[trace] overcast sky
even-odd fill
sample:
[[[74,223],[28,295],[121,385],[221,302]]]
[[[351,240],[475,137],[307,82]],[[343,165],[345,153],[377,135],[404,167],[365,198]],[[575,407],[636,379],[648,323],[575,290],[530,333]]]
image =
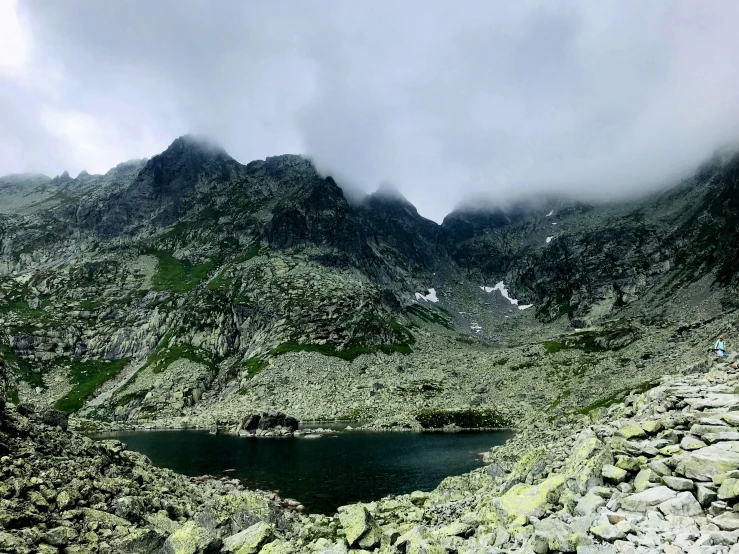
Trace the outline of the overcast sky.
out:
[[[465,195],[486,192],[497,198],[558,189],[590,198],[626,195],[665,185],[739,135],[739,3],[733,1],[553,0],[374,1],[120,0],[0,0],[0,172],[102,172],[122,161],[155,155],[182,133],[210,135],[241,163],[281,153],[303,153],[343,184],[370,191],[389,181],[427,216],[438,221]]]

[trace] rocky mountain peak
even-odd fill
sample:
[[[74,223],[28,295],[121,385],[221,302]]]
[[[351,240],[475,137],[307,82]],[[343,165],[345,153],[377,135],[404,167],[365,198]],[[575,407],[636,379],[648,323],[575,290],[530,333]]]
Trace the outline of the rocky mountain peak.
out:
[[[188,154],[193,155],[219,157],[232,159],[230,155],[226,152],[224,148],[212,140],[202,136],[187,134],[174,140],[170,145],[160,156],[175,157]]]
[[[68,171],[65,170],[62,174],[53,178],[52,181],[55,184],[62,184],[70,181],[73,180],[70,176],[68,172]]]

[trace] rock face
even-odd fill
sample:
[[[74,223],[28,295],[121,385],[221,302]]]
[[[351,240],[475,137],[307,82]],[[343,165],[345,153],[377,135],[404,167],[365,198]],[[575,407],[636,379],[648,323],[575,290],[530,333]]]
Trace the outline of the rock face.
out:
[[[7,336],[0,337],[0,359],[13,369],[13,395],[94,418],[137,424],[197,416],[214,407],[229,411],[228,426],[237,427],[244,412],[288,409],[293,416],[417,419],[417,411],[507,406],[579,408],[641,382],[652,345],[670,342],[669,355],[678,358],[687,346],[709,340],[707,327],[723,328],[713,318],[735,298],[733,274],[712,258],[720,237],[735,237],[737,157],[714,161],[668,192],[622,205],[596,206],[550,199],[508,207],[454,211],[439,225],[420,216],[414,207],[395,191],[385,189],[351,203],[336,180],[320,175],[308,159],[287,155],[241,164],[218,147],[188,135],[150,159],[122,163],[104,175],[12,176],[0,179],[0,319]],[[307,383],[299,390],[288,389],[290,404],[264,375],[292,355],[312,379],[326,373],[344,380],[333,387]],[[374,383],[353,382],[371,365],[383,367],[375,383],[393,379],[393,390],[372,388]],[[531,383],[532,392],[517,389],[514,378],[534,363],[546,366]],[[537,339],[530,349],[514,348],[532,326],[546,342],[544,354]],[[363,367],[325,370],[318,354],[348,364],[364,357]],[[482,355],[480,349],[492,344],[510,347],[509,355]],[[425,347],[446,358],[465,357],[458,365],[423,356]],[[725,400],[714,395],[703,401],[716,406]],[[433,378],[419,384],[413,376],[427,373]],[[591,381],[576,389],[564,380]],[[596,358],[610,352],[607,368]],[[489,369],[507,368],[491,380]],[[683,321],[683,314],[695,314],[697,321]],[[709,443],[725,437],[696,437]],[[599,328],[570,333],[585,325]]]

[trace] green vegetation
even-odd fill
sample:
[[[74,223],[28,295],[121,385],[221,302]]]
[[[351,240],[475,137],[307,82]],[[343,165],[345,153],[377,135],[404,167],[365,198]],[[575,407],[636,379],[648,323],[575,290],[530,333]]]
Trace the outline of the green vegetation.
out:
[[[337,349],[334,345],[305,344],[301,344],[293,342],[286,342],[276,347],[269,352],[269,356],[276,356],[290,352],[317,352],[323,355],[337,357],[348,361],[352,361],[362,354],[373,353],[380,351],[389,354],[393,353],[410,354],[411,350],[410,345],[406,344],[392,345],[382,345],[366,347],[364,346],[355,346],[344,349]]]
[[[207,288],[211,290],[217,290],[223,287],[225,283],[224,275],[232,265],[245,262],[259,255],[261,244],[259,240],[257,240],[250,245],[246,250],[237,256],[216,276],[208,283]]]
[[[658,378],[644,382],[635,388],[628,388],[622,389],[610,395],[596,401],[591,404],[576,410],[575,413],[583,415],[591,415],[600,409],[607,408],[615,404],[621,403],[631,392],[644,393],[658,385],[660,381]]]
[[[171,345],[173,334],[169,330],[165,335],[160,343],[154,350],[141,370],[152,367],[153,373],[159,373],[167,369],[176,360],[184,358],[203,365],[215,370],[215,360],[206,352],[189,344],[183,344]]]
[[[587,353],[598,353],[610,350],[601,345],[597,339],[606,335],[595,331],[583,331],[570,335],[564,336],[559,340],[552,340],[542,342],[547,353],[552,354],[568,349],[577,349]],[[620,348],[614,348],[611,350],[617,350]]]
[[[566,346],[564,343],[556,341],[544,341],[544,346],[547,353],[552,354],[556,353],[566,348]]]
[[[143,400],[147,393],[147,390],[141,390],[134,392],[130,393],[117,397],[115,404],[118,406],[124,406],[135,400]]]
[[[189,260],[181,260],[174,258],[170,252],[159,250],[153,250],[146,253],[156,256],[158,260],[157,273],[153,276],[152,281],[153,288],[157,290],[169,290],[175,292],[186,292],[192,290],[201,282],[205,279],[209,272],[213,269],[215,264],[212,260],[198,265],[193,265]]]
[[[65,361],[71,365],[69,378],[73,386],[72,390],[54,404],[55,408],[71,414],[82,407],[86,399],[90,397],[96,389],[104,383],[117,375],[126,365],[130,360],[126,358],[115,360],[97,360],[79,361],[66,359]]]
[[[463,428],[495,428],[504,427],[508,425],[504,418],[494,409],[441,410],[440,410],[422,409],[414,415],[424,429],[436,429],[453,425]]]
[[[5,378],[9,380],[9,386],[11,374],[15,374],[17,378],[27,383],[30,387],[34,388],[38,387],[45,388],[41,372],[35,369],[26,361],[18,356],[11,346],[4,345],[0,345],[0,365],[6,373]],[[17,388],[9,388],[7,392],[14,403],[18,403],[19,399]]]
[[[250,379],[256,375],[269,365],[267,361],[263,361],[258,357],[252,357],[245,361],[244,365],[247,370],[247,373]]]
[[[415,304],[407,307],[407,312],[427,323],[441,325],[449,329],[453,328],[452,322],[437,311],[420,305]]]

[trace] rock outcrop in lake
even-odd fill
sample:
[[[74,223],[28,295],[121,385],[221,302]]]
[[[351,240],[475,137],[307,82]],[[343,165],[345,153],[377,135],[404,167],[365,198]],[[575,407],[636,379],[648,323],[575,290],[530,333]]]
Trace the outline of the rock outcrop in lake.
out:
[[[235,431],[237,434],[249,436],[284,436],[291,435],[300,428],[298,420],[281,412],[272,413],[267,412],[256,414],[252,414],[245,416]]]

